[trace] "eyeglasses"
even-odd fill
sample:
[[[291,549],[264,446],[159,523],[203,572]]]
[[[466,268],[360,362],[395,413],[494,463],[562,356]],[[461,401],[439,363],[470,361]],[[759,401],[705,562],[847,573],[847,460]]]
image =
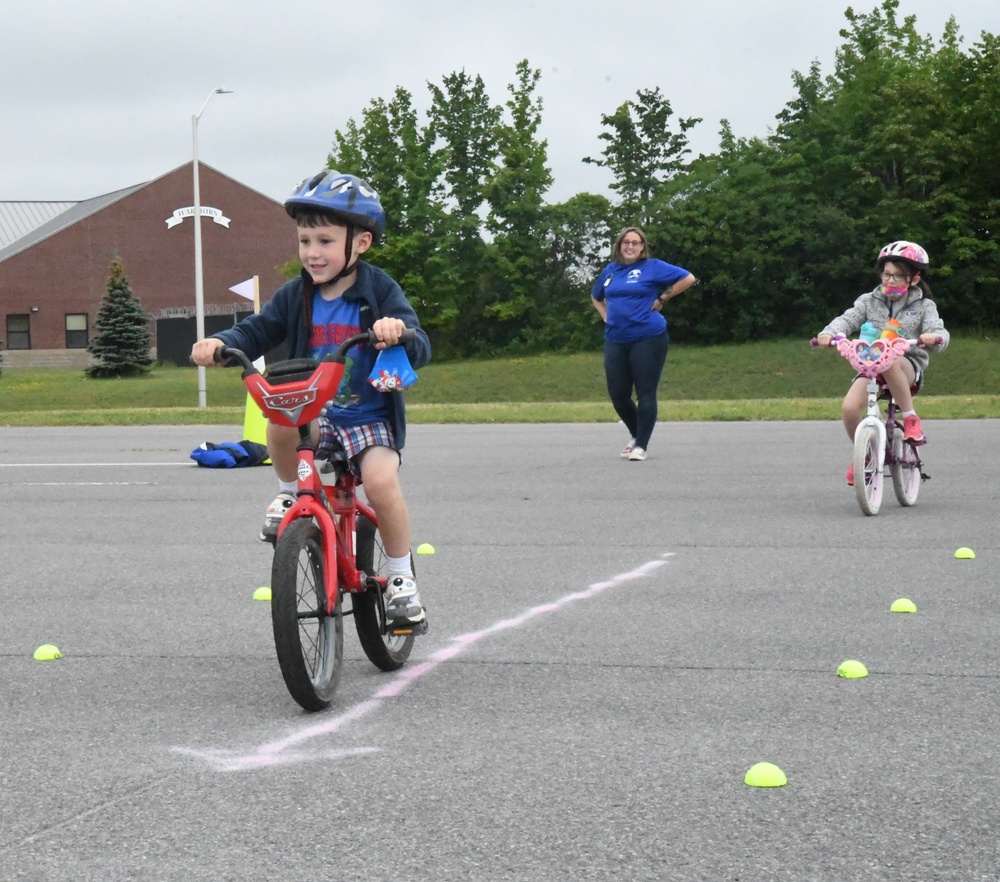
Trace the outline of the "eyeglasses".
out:
[[[911,277],[904,273],[892,273],[885,272],[881,273],[882,282],[901,282],[908,281]]]
[[[641,240],[626,240],[621,241],[621,246],[640,247],[646,244]]]

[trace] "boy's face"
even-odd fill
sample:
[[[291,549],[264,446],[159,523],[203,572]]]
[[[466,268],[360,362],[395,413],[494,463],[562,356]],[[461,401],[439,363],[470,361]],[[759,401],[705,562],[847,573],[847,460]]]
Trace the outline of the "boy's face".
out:
[[[340,224],[325,224],[317,226],[298,226],[299,254],[302,265],[310,274],[315,284],[321,285],[337,276],[345,266],[345,247],[347,235],[347,226]],[[353,264],[368,248],[373,240],[370,232],[356,229],[350,262]]]

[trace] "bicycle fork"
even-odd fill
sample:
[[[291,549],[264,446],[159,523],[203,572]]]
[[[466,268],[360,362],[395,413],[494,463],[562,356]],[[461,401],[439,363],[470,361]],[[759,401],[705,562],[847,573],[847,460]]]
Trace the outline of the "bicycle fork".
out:
[[[867,415],[857,426],[854,437],[856,445],[863,431],[873,426],[877,434],[878,441],[875,446],[878,452],[878,462],[877,467],[880,472],[884,469],[886,450],[886,428],[882,421],[881,413],[878,403],[879,385],[874,379],[869,379],[867,386],[868,402],[868,410]]]

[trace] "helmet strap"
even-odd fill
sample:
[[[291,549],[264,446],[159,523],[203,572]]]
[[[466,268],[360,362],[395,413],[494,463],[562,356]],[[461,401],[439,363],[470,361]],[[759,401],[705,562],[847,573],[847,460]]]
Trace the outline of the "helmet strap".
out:
[[[349,223],[347,226],[347,232],[345,240],[345,260],[344,267],[334,276],[323,284],[331,284],[353,273],[357,270],[357,262],[351,265],[351,258],[353,255],[353,248],[355,236],[355,225]]]

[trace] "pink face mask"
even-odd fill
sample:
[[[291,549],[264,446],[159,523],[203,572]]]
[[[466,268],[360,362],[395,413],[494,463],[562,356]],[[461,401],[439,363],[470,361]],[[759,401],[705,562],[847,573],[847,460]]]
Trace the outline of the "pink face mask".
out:
[[[884,284],[881,286],[883,295],[890,301],[897,301],[903,299],[909,291],[909,286],[905,285],[886,285]]]

